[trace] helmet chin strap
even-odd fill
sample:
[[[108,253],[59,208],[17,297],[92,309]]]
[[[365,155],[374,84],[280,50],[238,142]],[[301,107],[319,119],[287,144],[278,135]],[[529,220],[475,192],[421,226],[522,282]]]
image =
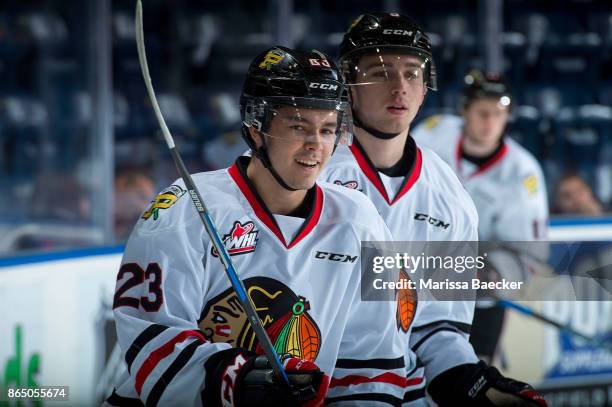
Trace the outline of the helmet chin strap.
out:
[[[265,168],[266,167],[273,177],[277,182],[280,185],[285,189],[292,192],[299,190],[289,186],[281,177],[275,169],[274,169],[267,153],[267,150],[265,144],[265,135],[262,139],[262,146],[256,149],[252,149],[253,155],[261,161]]]
[[[373,136],[379,139],[385,140],[389,140],[394,138],[400,135],[402,133],[389,133],[383,132],[368,126],[364,124],[359,120],[358,116],[354,110],[353,112],[353,121],[354,125],[364,130]]]

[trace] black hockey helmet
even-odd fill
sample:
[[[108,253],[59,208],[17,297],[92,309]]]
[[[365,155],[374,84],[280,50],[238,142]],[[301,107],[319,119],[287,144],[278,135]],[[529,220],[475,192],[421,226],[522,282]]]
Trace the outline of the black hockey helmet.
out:
[[[511,94],[509,86],[499,74],[487,73],[476,69],[472,69],[464,77],[464,86],[461,91],[460,100],[460,108],[465,109],[473,100],[484,98],[498,99],[500,104],[509,108],[511,105]]]
[[[300,109],[321,109],[336,113],[337,124],[335,137],[331,137],[329,142],[335,144],[350,144],[352,137],[352,122],[350,106],[348,102],[348,94],[340,71],[331,59],[321,52],[316,50],[307,51],[295,50],[280,46],[275,46],[258,55],[251,63],[244,83],[240,100],[240,107],[242,123],[242,135],[255,156],[269,169],[280,184],[287,189],[292,190],[273,169],[267,154],[265,138],[262,146],[257,147],[249,132],[250,127],[267,136],[271,136],[268,132],[270,124],[280,108],[287,106],[295,108],[298,115]],[[283,134],[273,136],[283,138]]]
[[[348,95],[340,71],[331,59],[321,52],[316,50],[307,51],[293,50],[285,47],[275,46],[260,54],[251,63],[244,83],[240,100],[240,107],[243,126],[243,134],[249,146],[255,151],[255,147],[248,131],[249,126],[266,133],[275,109],[281,106],[292,106],[304,108],[337,110],[339,124],[345,123],[348,110]],[[336,143],[349,143],[351,135],[345,126],[338,125]]]
[[[410,17],[397,13],[368,13],[360,16],[355,19],[344,36],[340,46],[340,64],[348,82],[355,81],[355,69],[361,56],[366,54],[390,52],[417,56],[423,61],[424,75],[424,83],[432,90],[437,90],[436,70],[429,38],[417,22]]]

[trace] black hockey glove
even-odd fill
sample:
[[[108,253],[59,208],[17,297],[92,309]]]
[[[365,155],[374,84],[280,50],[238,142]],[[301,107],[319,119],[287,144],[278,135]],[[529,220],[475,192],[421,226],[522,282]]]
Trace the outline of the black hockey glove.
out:
[[[442,373],[432,380],[428,388],[428,392],[434,401],[441,407],[463,405],[482,407],[547,407],[548,405],[544,398],[528,384],[505,377],[494,367],[488,366],[481,360],[478,364],[466,364],[457,366]]]
[[[284,355],[281,359],[291,385],[290,389],[278,381],[270,365],[266,356],[259,356],[252,352],[238,348],[234,348],[213,354],[205,364],[206,372],[206,381],[203,396],[205,405],[218,406],[236,406],[240,407],[261,406],[322,406],[327,388],[328,380],[324,380],[324,375],[313,362],[308,361]]]

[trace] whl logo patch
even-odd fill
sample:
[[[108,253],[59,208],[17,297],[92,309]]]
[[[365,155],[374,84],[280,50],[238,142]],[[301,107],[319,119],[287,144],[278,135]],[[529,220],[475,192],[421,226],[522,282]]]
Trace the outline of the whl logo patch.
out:
[[[231,232],[223,236],[222,239],[224,245],[230,256],[254,252],[257,244],[259,231],[255,230],[255,226],[253,222],[249,221],[243,224],[238,221],[235,221],[233,226]],[[219,255],[216,249],[213,247],[211,251],[213,256],[218,257]]]

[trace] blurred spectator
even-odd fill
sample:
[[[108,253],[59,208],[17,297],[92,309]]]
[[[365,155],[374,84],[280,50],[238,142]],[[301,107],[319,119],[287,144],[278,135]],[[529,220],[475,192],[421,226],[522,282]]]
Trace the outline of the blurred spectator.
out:
[[[96,240],[97,236],[91,233],[89,222],[91,218],[91,201],[87,190],[74,175],[64,171],[50,171],[39,174],[35,182],[30,200],[31,204],[26,209],[28,222],[13,228],[10,232],[5,234],[0,244],[0,251],[31,250],[53,250],[90,245]]]
[[[51,171],[38,174],[32,196],[32,203],[28,210],[29,215],[32,220],[41,221],[57,222],[73,224],[86,224],[91,218],[91,204],[87,191],[72,174],[61,171]]]
[[[146,208],[154,197],[155,191],[155,185],[151,177],[146,170],[136,167],[127,167],[117,171],[114,184],[115,189],[114,228],[116,241],[125,241],[138,218]]]
[[[568,172],[561,178],[556,187],[554,198],[553,213],[561,214],[582,215],[589,215],[594,216],[604,214],[604,209],[602,203],[596,198],[592,189],[582,177],[577,172]]]

